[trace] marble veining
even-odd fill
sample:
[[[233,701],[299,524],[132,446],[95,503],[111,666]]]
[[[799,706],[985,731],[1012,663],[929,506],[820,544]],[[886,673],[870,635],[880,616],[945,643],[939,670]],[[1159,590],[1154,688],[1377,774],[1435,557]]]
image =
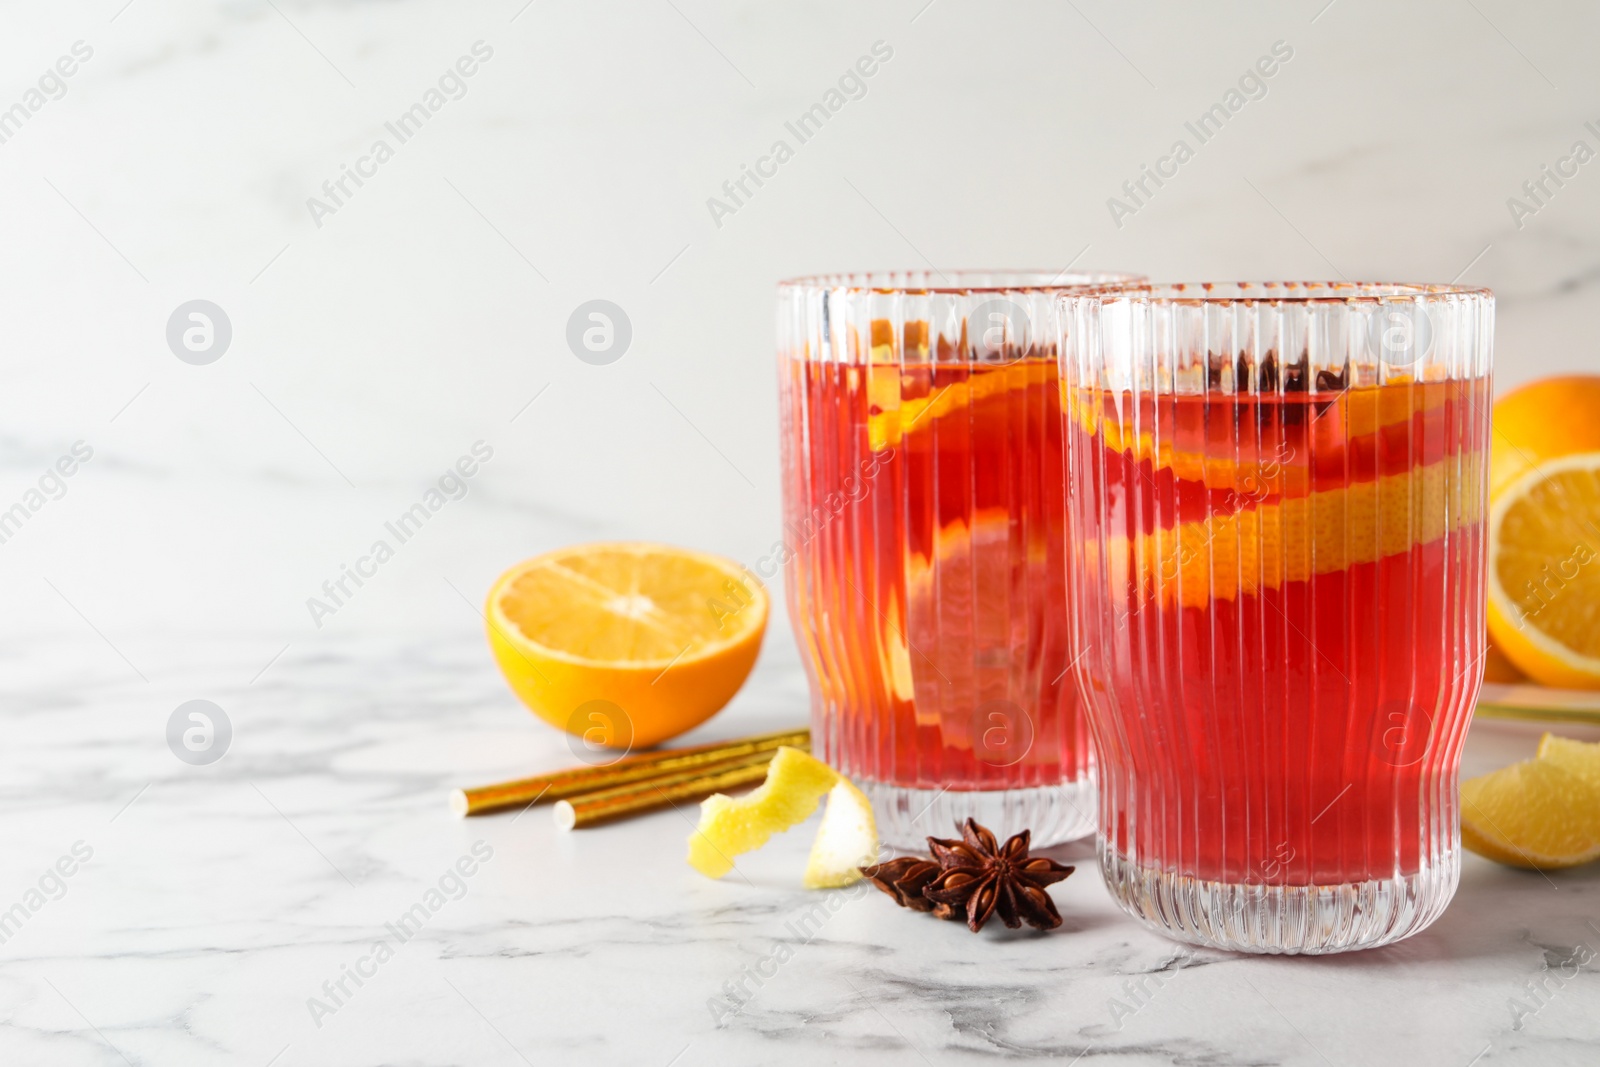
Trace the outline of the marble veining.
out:
[[[823,895],[797,887],[810,832],[799,828],[713,883],[682,863],[690,812],[667,812],[607,828],[561,835],[542,808],[466,821],[447,814],[447,787],[570,762],[563,743],[513,704],[474,641],[432,646],[370,639],[324,641],[312,656],[290,653],[253,687],[240,681],[208,690],[236,724],[231,750],[213,766],[189,767],[149,742],[139,680],[102,681],[80,699],[30,711],[4,751],[7,907],[80,840],[94,853],[0,945],[0,1057],[15,1063],[476,1063],[540,1061],[721,1063],[880,1060],[893,1063],[1046,1060],[1146,1064],[1472,1063],[1584,1063],[1600,1046],[1593,961],[1600,942],[1600,878],[1590,871],[1526,874],[1468,858],[1457,900],[1433,928],[1388,949],[1316,960],[1260,959],[1180,946],[1140,929],[1109,903],[1086,842],[1049,850],[1079,870],[1053,890],[1066,921],[1055,933],[968,930],[899,909],[868,885]],[[793,664],[771,658],[707,737],[774,727],[799,718]],[[1483,720],[1469,738],[1469,769],[1497,765],[1532,748],[1534,731]],[[217,676],[248,677],[254,659],[240,642],[207,642]],[[28,648],[30,662],[67,661],[76,644],[42,639]],[[473,850],[488,854],[467,878],[445,878]],[[364,959],[361,985],[346,976]]]

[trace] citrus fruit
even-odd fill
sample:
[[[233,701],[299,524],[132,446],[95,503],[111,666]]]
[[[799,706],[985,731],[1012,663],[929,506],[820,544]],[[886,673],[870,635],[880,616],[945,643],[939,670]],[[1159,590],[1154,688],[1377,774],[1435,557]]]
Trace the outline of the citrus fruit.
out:
[[[776,750],[763,785],[743,797],[735,798],[716,793],[702,801],[700,821],[689,837],[688,863],[710,878],[719,878],[733,868],[734,856],[762,847],[774,833],[784,831],[805,820],[815,811],[822,797],[840,781],[838,774],[822,762],[800,750],[785,746]]]
[[[1577,688],[1600,688],[1600,451],[1575,454],[1539,463],[1496,492],[1489,516],[1488,625],[1495,644],[1519,668],[1540,684]]]
[[[1587,781],[1596,788],[1600,788],[1600,743],[1588,743],[1546,733],[1542,738],[1537,753],[1539,759],[1557,765]]]
[[[1600,375],[1571,375],[1544,379],[1515,389],[1496,402],[1493,408],[1493,432],[1490,491],[1495,494],[1526,473],[1529,468],[1577,452],[1600,451]]]
[[[1158,590],[1165,602],[1177,601],[1188,607],[1202,607],[1212,600],[1230,600],[1319,574],[1333,572],[1407,551],[1481,519],[1481,466],[1468,462],[1458,466],[1443,460],[1415,466],[1410,470],[1302,495],[1251,503],[1235,512],[1223,511],[1137,535],[1132,544],[1122,534],[1106,537],[1108,561],[1116,588],[1126,588],[1126,567],[1135,567],[1140,590]],[[1093,560],[1099,547],[1091,543],[1078,547]]]
[[[1108,452],[1130,452],[1132,459],[1149,462],[1153,473],[1169,469],[1181,480],[1200,481],[1212,489],[1240,491],[1240,486],[1267,485],[1276,493],[1303,495],[1310,482],[1310,470],[1305,464],[1292,462],[1289,454],[1249,454],[1248,447],[1235,457],[1219,453],[1216,449],[1179,448],[1169,427],[1161,438],[1148,426],[1148,420],[1133,421],[1125,395],[1085,389],[1084,396],[1067,413],[1089,436],[1099,436]],[[1312,421],[1310,445],[1325,455],[1429,413],[1436,414],[1463,393],[1459,382],[1418,382],[1407,388],[1357,387],[1317,400]],[[1064,403],[1068,386],[1062,384]]]
[[[597,543],[569,547],[527,560],[505,571],[490,590],[485,611],[489,640],[497,662],[517,696],[542,720],[583,738],[587,745],[625,749],[649,747],[689,730],[720,710],[744,683],[758,655],[768,616],[768,594],[748,571],[720,557],[652,543]]]
[[[1512,684],[1527,681],[1527,676],[1512,663],[1499,648],[1491,642],[1485,651],[1483,681],[1487,683]]]
[[[851,376],[865,375],[869,402],[868,422],[869,444],[874,453],[900,446],[905,435],[914,432],[932,433],[936,421],[953,416],[962,425],[983,419],[985,409],[993,409],[1002,417],[1025,399],[1031,390],[1041,390],[1050,383],[1054,368],[1041,360],[1030,359],[984,367],[959,377],[948,371],[945,381],[936,385],[931,373],[922,384],[927,390],[919,395],[903,396],[908,380],[907,369],[889,360],[886,352],[879,362],[848,370]]]
[[[1534,758],[1461,783],[1461,834],[1463,846],[1489,859],[1518,867],[1546,869],[1574,866],[1600,858],[1600,785],[1550,759]]]
[[[877,863],[879,846],[874,816],[868,798],[851,782],[840,778],[830,791],[824,814],[810,853],[803,883],[808,888],[833,888],[847,886],[863,878],[859,868]]]

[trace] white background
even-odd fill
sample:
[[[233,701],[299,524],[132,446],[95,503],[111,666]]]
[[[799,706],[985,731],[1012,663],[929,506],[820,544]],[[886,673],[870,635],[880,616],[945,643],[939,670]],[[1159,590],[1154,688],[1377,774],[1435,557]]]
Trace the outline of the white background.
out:
[[[1555,371],[1600,368],[1591,316],[1600,310],[1600,162],[1590,164],[1519,230],[1506,200],[1600,121],[1594,4],[1471,0],[1267,4],[935,3],[531,3],[101,0],[6,6],[0,20],[0,108],[81,39],[95,55],[0,151],[5,227],[0,243],[0,509],[11,504],[77,439],[96,456],[0,553],[1,634],[58,634],[80,646],[76,677],[29,680],[47,690],[90,677],[150,679],[153,715],[192,695],[203,642],[223,633],[250,644],[243,658],[291,671],[324,641],[391,632],[438,640],[479,641],[474,605],[507,564],[566,542],[615,537],[665,540],[756,561],[779,536],[773,284],[799,272],[884,267],[1065,266],[1142,270],[1158,278],[1370,278],[1487,283],[1499,293],[1498,390]],[[496,449],[465,501],[451,504],[319,631],[305,604],[478,439]],[[480,39],[495,50],[454,100],[319,229],[306,204],[449,68]],[[1280,40],[1294,53],[1255,99],[1119,229],[1106,204]],[[759,156],[879,40],[894,56],[745,206],[716,225],[706,201]],[[217,301],[233,321],[232,347],[209,367],[180,363],[164,341],[167,316],[194,297]],[[582,364],[564,342],[569,313],[593,297],[618,302],[633,322],[632,347],[609,367]],[[780,610],[765,655],[795,656]]]

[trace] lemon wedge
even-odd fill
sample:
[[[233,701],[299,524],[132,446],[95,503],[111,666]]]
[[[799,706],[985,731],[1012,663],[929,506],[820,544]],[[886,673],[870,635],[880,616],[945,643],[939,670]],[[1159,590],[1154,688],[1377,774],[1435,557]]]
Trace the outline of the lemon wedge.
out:
[[[736,799],[717,793],[703,800],[699,824],[689,837],[688,864],[712,879],[720,878],[733,868],[733,857],[763,846],[773,834],[793,827],[814,813],[821,800],[841,780],[838,774],[824,763],[799,750],[785,746],[776,751],[763,784],[748,795]]]
[[[806,888],[836,888],[850,885],[863,878],[859,868],[878,862],[879,843],[870,801],[854,784],[842,778],[829,791],[827,805],[817,835],[813,843],[803,881]]]

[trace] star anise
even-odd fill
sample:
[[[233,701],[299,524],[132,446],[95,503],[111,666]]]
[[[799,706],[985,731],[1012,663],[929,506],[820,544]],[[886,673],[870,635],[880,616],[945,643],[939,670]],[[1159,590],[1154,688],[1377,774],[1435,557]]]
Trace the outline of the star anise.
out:
[[[1075,870],[1044,857],[1029,857],[1030,831],[1024,830],[998,846],[995,835],[969,817],[963,825],[961,841],[928,838],[931,850],[941,866],[940,875],[922,889],[925,897],[937,903],[965,910],[968,927],[976,933],[997,912],[1007,928],[1018,928],[1024,923],[1044,931],[1061,925],[1062,919],[1045,887],[1067,877]]]
[[[953,917],[954,911],[946,905],[939,905],[923,896],[923,888],[938,876],[940,868],[936,862],[921,856],[906,856],[861,869],[862,873],[880,889],[891,896],[900,906],[923,912],[931,912],[942,918]]]
[[[1045,887],[1067,877],[1075,870],[1044,857],[1029,857],[1030,832],[1025,830],[999,846],[993,833],[969,818],[962,828],[962,840],[927,839],[934,858],[904,857],[861,870],[866,876],[901,905],[944,918],[965,918],[971,930],[977,933],[995,912],[1008,928],[1019,928],[1024,922],[1040,930],[1053,929],[1063,922]]]

